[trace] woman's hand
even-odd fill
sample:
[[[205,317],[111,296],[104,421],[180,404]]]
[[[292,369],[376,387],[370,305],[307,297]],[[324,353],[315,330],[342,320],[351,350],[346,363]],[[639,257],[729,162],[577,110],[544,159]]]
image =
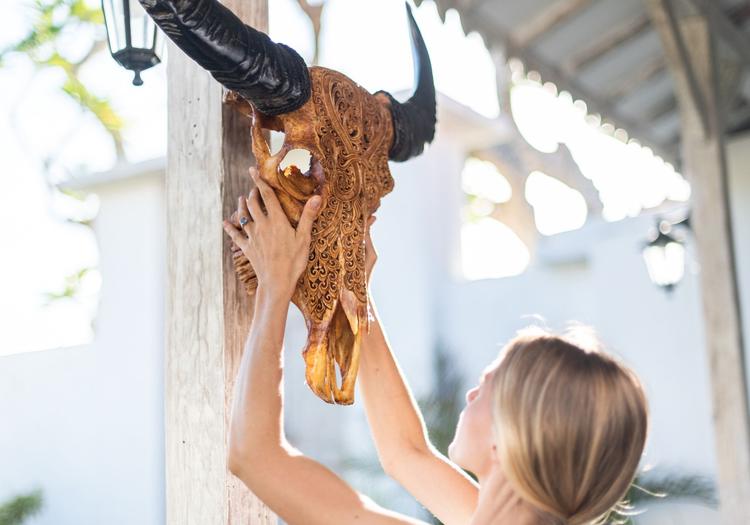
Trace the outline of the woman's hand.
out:
[[[312,225],[318,213],[322,197],[315,195],[309,199],[303,210],[296,230],[292,227],[282,209],[273,189],[260,177],[256,168],[252,166],[250,173],[256,185],[247,197],[239,196],[237,214],[240,227],[227,220],[223,221],[224,230],[249,260],[258,278],[258,295],[277,300],[291,301],[299,276],[307,266],[308,260]]]

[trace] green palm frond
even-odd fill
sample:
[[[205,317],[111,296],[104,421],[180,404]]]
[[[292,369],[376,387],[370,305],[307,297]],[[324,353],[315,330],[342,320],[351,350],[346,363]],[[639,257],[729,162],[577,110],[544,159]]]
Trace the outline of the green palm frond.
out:
[[[53,292],[48,292],[44,294],[47,304],[63,299],[72,299],[79,295],[83,281],[87,274],[93,270],[93,268],[82,268],[65,277],[63,285],[60,290]]]
[[[21,54],[29,58],[38,70],[53,68],[63,69],[67,78],[60,87],[62,91],[80,106],[83,110],[92,114],[100,123],[113,140],[118,158],[124,157],[122,131],[124,126],[121,118],[107,99],[93,94],[80,79],[79,70],[92,56],[106,48],[104,31],[96,31],[90,49],[83,57],[73,60],[63,55],[58,49],[58,40],[64,33],[93,27],[98,28],[103,26],[104,20],[101,8],[90,4],[84,0],[35,0],[31,6],[32,12],[32,20],[27,34],[15,43],[0,51],[0,68],[9,54]]]
[[[13,498],[7,502],[0,505],[0,525],[21,525],[24,521],[40,512],[43,506],[43,498],[41,490],[36,490],[27,494],[20,495]]]

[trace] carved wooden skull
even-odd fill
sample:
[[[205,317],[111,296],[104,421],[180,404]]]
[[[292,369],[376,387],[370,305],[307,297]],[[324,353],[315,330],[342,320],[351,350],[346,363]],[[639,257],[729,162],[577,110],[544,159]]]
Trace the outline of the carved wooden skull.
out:
[[[368,218],[379,207],[380,199],[394,188],[387,160],[403,161],[421,153],[425,143],[433,139],[435,124],[435,95],[429,56],[407,3],[417,74],[417,89],[409,101],[401,104],[383,90],[372,95],[340,72],[320,67],[307,68],[301,58],[289,47],[271,42],[266,35],[247,26],[215,0],[140,0],[151,16],[181,48],[231,90],[225,100],[252,119],[252,147],[261,177],[274,188],[284,211],[295,228],[307,200],[314,194],[322,195],[322,205],[313,226],[308,265],[299,280],[292,301],[303,312],[309,334],[303,353],[306,365],[306,382],[317,396],[329,403],[352,404],[363,334],[368,328],[368,307],[365,268],[365,230]],[[234,255],[235,268],[249,293],[254,293],[258,282],[247,258],[240,251]],[[310,153],[310,168],[305,174],[293,164],[282,170],[280,164],[288,152],[301,148]],[[286,137],[280,150],[272,155],[263,130],[282,131]],[[341,385],[337,380],[336,366],[341,372]]]

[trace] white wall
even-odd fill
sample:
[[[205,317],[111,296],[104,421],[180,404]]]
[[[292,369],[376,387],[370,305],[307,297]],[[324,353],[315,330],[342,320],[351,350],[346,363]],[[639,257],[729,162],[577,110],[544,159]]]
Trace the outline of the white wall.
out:
[[[443,327],[445,335],[456,355],[460,355],[470,380],[476,380],[479,373],[497,354],[499,346],[513,336],[517,329],[536,322],[531,315],[541,316],[552,329],[560,330],[569,321],[576,321],[593,326],[611,351],[619,355],[637,371],[647,389],[651,411],[651,425],[646,460],[648,464],[710,475],[715,470],[708,385],[696,276],[690,273],[670,296],[653,286],[648,278],[639,248],[653,222],[646,217],[614,224],[591,224],[584,229],[565,235],[586,239],[585,258],[577,262],[537,264],[522,275],[514,278],[454,284],[452,295],[446,300]],[[538,249],[542,253],[547,247],[543,241]]]
[[[45,498],[44,512],[29,525],[73,525],[96,524],[119,525],[156,525],[164,522],[163,371],[164,208],[161,176],[125,180],[96,189],[101,197],[101,210],[94,225],[101,250],[100,269],[103,281],[95,341],[91,345],[0,357],[0,501],[21,492],[41,487]]]

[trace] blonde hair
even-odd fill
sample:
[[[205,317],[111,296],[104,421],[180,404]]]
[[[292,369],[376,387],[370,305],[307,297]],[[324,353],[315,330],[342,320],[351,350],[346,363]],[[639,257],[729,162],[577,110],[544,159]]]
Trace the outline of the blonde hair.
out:
[[[632,482],[643,451],[647,430],[648,408],[642,386],[634,373],[614,358],[602,353],[599,343],[583,342],[581,329],[559,337],[538,329],[522,332],[506,345],[500,362],[492,375],[493,411],[493,433],[500,463],[508,480],[521,497],[535,507],[552,523],[575,525],[601,523],[615,510]]]

